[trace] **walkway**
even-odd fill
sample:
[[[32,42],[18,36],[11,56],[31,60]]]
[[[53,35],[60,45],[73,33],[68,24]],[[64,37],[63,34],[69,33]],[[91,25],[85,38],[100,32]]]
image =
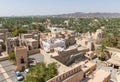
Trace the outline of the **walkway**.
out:
[[[12,81],[9,76],[5,70],[0,63],[0,71],[3,75],[5,78],[7,82],[12,82]]]
[[[16,75],[14,70],[16,69],[14,69],[15,67],[12,62],[11,62],[8,60],[7,60],[5,61],[0,62],[0,82],[17,82],[17,80]]]

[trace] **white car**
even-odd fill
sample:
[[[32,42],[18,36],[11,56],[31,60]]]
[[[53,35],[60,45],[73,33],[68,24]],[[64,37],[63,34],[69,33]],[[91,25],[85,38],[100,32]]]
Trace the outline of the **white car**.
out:
[[[25,71],[24,71],[26,74],[29,73],[29,69],[25,69]]]
[[[24,78],[22,74],[18,71],[16,73],[16,77],[18,81],[22,81]]]

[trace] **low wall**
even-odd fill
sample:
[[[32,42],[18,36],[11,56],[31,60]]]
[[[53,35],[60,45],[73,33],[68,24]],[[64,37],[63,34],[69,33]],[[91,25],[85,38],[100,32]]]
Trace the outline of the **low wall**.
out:
[[[8,60],[8,56],[4,57],[0,57],[0,62],[3,61]]]
[[[62,82],[80,82],[84,77],[83,76],[83,72],[79,72],[71,76]]]
[[[1,53],[0,60],[0,62],[3,61],[10,59],[8,58],[8,54],[6,53]]]
[[[78,66],[62,74],[58,75],[47,81],[48,82],[69,82],[69,81],[72,82],[73,79],[78,78],[77,81],[78,82],[80,82],[83,78],[84,73],[83,72],[81,69],[81,66]],[[79,75],[74,75],[77,74]],[[80,76],[79,78],[77,77]],[[73,76],[73,77],[72,78],[72,76]],[[70,80],[71,80],[72,81],[70,81]]]
[[[61,55],[66,56],[67,55],[71,55],[77,53],[78,53],[77,48],[73,49],[72,49],[65,51],[58,51],[58,54]]]
[[[40,53],[44,55],[48,55],[49,54],[42,49],[40,49]]]

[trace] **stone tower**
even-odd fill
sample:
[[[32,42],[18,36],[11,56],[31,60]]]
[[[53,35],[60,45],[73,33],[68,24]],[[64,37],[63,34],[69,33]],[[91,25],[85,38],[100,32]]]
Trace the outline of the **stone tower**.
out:
[[[28,63],[28,59],[27,52],[27,48],[23,46],[19,47],[17,47],[14,49],[16,61],[16,70],[23,71],[26,67],[27,69]]]

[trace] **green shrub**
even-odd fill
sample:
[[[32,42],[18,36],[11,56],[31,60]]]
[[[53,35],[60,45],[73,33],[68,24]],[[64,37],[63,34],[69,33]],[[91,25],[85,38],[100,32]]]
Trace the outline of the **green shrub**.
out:
[[[15,55],[14,52],[10,52],[9,55],[9,60],[11,61],[15,61],[16,57],[15,59]]]

